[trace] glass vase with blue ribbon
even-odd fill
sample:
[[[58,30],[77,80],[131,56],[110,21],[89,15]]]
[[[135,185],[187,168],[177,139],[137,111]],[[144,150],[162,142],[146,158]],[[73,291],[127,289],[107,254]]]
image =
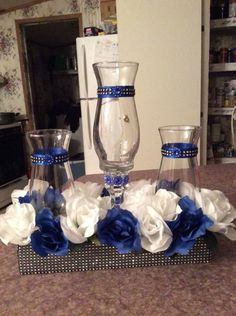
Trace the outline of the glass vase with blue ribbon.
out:
[[[97,92],[98,98],[94,124],[93,135],[94,146],[100,162],[100,169],[104,171],[104,178],[105,186],[111,197],[111,203],[113,207],[119,207],[123,200],[124,189],[127,187],[129,179],[129,171],[134,167],[134,158],[139,147],[140,133],[139,125],[134,96],[135,94],[134,83],[139,64],[135,62],[101,62],[93,65],[94,70],[98,84],[98,88]]]
[[[66,198],[74,193],[74,183],[69,161],[69,157],[68,150],[71,137],[71,131],[60,129],[44,129],[40,130],[36,130],[28,132],[27,137],[31,150],[31,162],[32,166],[31,171],[31,176],[29,186],[29,191],[31,202],[38,211],[44,207],[50,208],[53,211],[54,215],[65,214]]]
[[[198,142],[200,134],[200,127],[198,126],[174,125],[176,126],[164,126],[159,128],[159,132],[161,137],[162,143],[161,151],[162,155],[157,184],[157,189],[166,189],[174,192],[180,196],[194,194],[193,190],[200,188],[197,157],[198,151]]]

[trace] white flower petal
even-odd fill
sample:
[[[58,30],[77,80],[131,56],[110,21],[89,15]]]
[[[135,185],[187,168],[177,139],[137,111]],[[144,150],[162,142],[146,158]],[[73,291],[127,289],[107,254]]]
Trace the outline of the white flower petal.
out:
[[[204,213],[211,219],[214,221],[214,225],[208,229],[214,232],[218,232],[223,234],[230,239],[235,240],[235,231],[233,227],[232,221],[236,218],[236,211],[234,207],[230,203],[228,199],[223,192],[216,190],[211,190],[203,188],[200,193],[201,195],[201,201],[200,203]]]
[[[146,206],[144,209],[140,210],[139,217],[140,226],[141,230],[141,242],[142,248],[150,252],[154,253],[166,250],[170,245],[172,241],[172,233],[167,225],[161,216],[157,213],[155,209],[150,206]]]
[[[84,183],[77,181],[75,181],[75,185],[76,189],[82,193],[85,197],[89,197],[98,198],[101,194],[103,187],[102,185],[96,183],[88,182]]]
[[[169,191],[165,189],[159,189],[156,193],[152,198],[151,206],[158,212],[164,220],[171,220],[175,219],[175,218],[180,211],[179,212],[178,206],[179,196],[173,192]]]
[[[41,195],[44,195],[49,186],[49,182],[43,180],[35,179],[34,178],[33,186],[33,190],[41,193]]]
[[[20,245],[24,245],[29,243],[31,234],[35,228],[35,210],[31,204],[11,204],[6,210],[5,214],[2,214],[0,218],[0,239],[6,244],[11,243]]]
[[[195,190],[196,190],[194,186],[190,183],[186,182],[182,181],[184,182],[180,182],[179,189],[179,195],[182,197],[187,196],[191,199],[194,200],[195,198]]]
[[[22,190],[16,189],[12,191],[11,195],[11,199],[13,204],[18,204],[19,202],[19,197],[24,197],[27,193],[27,191],[26,190]]]
[[[67,218],[61,217],[62,228],[65,235],[71,242],[76,243],[80,243],[86,241],[90,237],[96,232],[97,223],[99,219],[100,210],[99,205],[99,200],[95,198],[91,197],[86,197],[83,192],[77,189],[77,190],[68,200],[66,204],[66,208]]]
[[[73,243],[78,244],[85,242],[88,239],[84,237],[83,237],[79,230],[78,229],[68,217],[65,217],[61,216],[60,219],[61,227],[66,238]]]

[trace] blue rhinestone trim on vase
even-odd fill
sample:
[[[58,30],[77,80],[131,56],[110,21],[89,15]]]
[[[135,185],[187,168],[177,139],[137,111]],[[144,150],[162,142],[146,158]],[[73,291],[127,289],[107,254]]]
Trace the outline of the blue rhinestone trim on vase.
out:
[[[174,158],[192,158],[197,156],[198,152],[198,147],[195,145],[191,143],[168,143],[163,145],[161,150],[162,154],[163,157]]]
[[[44,166],[59,164],[67,162],[69,160],[69,156],[68,151],[63,148],[59,147],[54,147],[56,148],[50,148],[46,150],[45,149],[41,149],[34,152],[31,156],[31,161],[33,165]]]
[[[134,86],[100,86],[102,87],[98,87],[97,92],[98,98],[102,99],[103,98],[111,98],[128,97],[132,97],[135,95],[135,91]]]
[[[129,180],[129,176],[127,175],[105,175],[104,178],[105,185],[112,186],[124,186],[128,184]]]

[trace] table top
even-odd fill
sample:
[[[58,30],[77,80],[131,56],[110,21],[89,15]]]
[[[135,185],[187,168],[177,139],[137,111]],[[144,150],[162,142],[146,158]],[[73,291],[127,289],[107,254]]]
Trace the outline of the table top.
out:
[[[156,267],[66,273],[57,274],[20,276],[19,273],[15,246],[5,246],[0,243],[0,316],[43,315],[69,316],[126,315],[155,315],[168,315],[172,316],[179,315],[230,316],[236,315],[236,243],[219,236],[219,247],[216,258],[208,264],[196,264]],[[236,206],[236,164],[229,164],[225,165],[210,165],[206,167],[200,167],[201,186],[222,191],[227,195],[232,203]],[[155,179],[157,171],[137,171],[131,174],[131,180],[142,178],[147,178]],[[81,177],[81,181],[101,181],[102,175]]]

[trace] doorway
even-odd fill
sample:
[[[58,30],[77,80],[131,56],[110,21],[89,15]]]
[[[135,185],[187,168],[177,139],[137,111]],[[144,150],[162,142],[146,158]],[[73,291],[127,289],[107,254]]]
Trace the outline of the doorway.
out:
[[[69,152],[73,175],[77,178],[85,173],[84,168],[83,141],[80,104],[79,87],[77,68],[76,38],[82,35],[82,31],[81,14],[76,15],[42,18],[29,19],[16,21],[18,43],[21,61],[21,67],[25,100],[26,102],[26,113],[29,119],[29,129],[36,129],[61,128],[71,129],[72,135]]]

